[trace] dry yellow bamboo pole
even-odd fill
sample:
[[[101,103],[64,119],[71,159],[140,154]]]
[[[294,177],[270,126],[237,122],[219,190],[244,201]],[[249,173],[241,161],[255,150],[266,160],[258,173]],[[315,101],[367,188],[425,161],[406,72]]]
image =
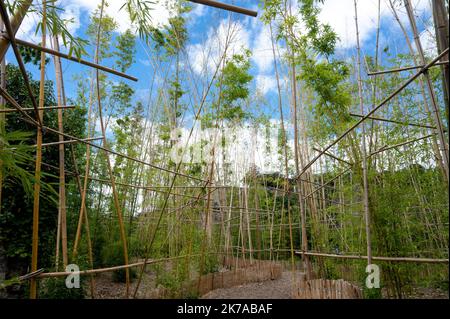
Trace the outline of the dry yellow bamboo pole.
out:
[[[299,175],[300,173],[299,152],[298,148],[299,140],[298,132],[297,113],[297,102],[296,75],[296,71],[295,66],[292,62],[292,79],[291,77],[292,85],[292,101],[293,111],[294,141],[294,155],[296,174]],[[308,249],[308,239],[306,225],[306,210],[301,180],[297,179],[298,196],[298,200],[300,208],[300,212],[301,234],[301,242],[302,250],[306,252]],[[312,279],[312,273],[311,264],[309,259],[307,255],[305,255],[305,264],[306,268],[307,280]],[[291,257],[293,261],[294,258],[294,254],[292,250]],[[292,227],[290,227],[290,233],[292,237]],[[291,217],[289,213],[289,224]],[[293,264],[293,272],[294,270],[294,261]]]
[[[91,163],[91,149],[89,144],[86,144],[85,167],[85,173],[83,177],[83,183],[81,195],[81,203],[78,221],[77,228],[75,236],[73,250],[72,255],[75,259],[78,253],[78,248],[81,237],[82,226],[84,217],[87,213],[86,202],[87,189],[88,189],[89,174]],[[89,100],[88,105],[89,105],[87,119],[88,117],[87,132],[87,137],[89,140],[91,132],[93,119],[92,121],[94,86],[94,77],[91,77],[89,96]],[[99,39],[97,39],[96,44],[96,53],[99,49]],[[100,29],[100,23],[99,26]]]
[[[36,151],[35,174],[34,192],[33,215],[32,245],[31,272],[37,271],[38,255],[38,243],[39,211],[39,204],[41,176],[42,148],[42,130],[39,126],[37,129],[37,146]],[[40,88],[39,97],[39,107],[44,108],[45,88],[45,76],[46,56],[44,52],[41,52]],[[46,1],[42,1],[42,6],[43,14],[42,21],[42,46],[46,47]],[[33,277],[30,283],[30,298],[34,300],[37,296],[37,285],[36,281]],[[39,111],[40,122],[43,123],[44,110]]]
[[[291,102],[292,118],[294,129],[294,157],[296,174],[300,175],[300,169],[298,145],[298,134],[297,111],[297,86],[296,84],[297,80],[295,62],[295,53],[292,49],[292,46],[288,46],[289,64],[289,81],[291,85]],[[301,246],[303,251],[307,251],[308,247],[308,239],[306,227],[306,210],[304,198],[302,195],[302,182],[297,178],[298,196],[298,200],[300,209],[299,212],[301,228]],[[288,220],[289,226],[291,266],[293,282],[296,282],[295,263],[294,256],[293,229],[289,195],[288,192]],[[304,261],[306,268],[307,279],[311,279],[312,273],[310,261],[308,256],[304,256]],[[292,5],[289,1],[288,5],[285,1],[284,6],[284,13],[285,17],[292,17]],[[287,151],[286,153],[285,164],[287,187],[287,191],[291,186],[289,180],[287,161]],[[292,25],[289,28],[290,33],[294,35]],[[294,285],[290,288],[294,289]]]
[[[245,221],[247,230],[248,250],[250,263],[252,263],[253,259],[253,253],[252,236],[250,228],[250,220],[248,202],[248,198],[247,187],[244,187],[243,192],[243,199],[245,207]],[[247,182],[246,178],[244,178],[245,184],[247,184]]]
[[[74,106],[64,106],[60,107],[56,106],[47,106],[49,107],[44,107],[43,110],[56,110],[61,108],[62,109],[72,109],[76,107]],[[19,111],[15,109],[11,109],[7,108],[9,109],[4,109],[0,110],[0,113],[15,113]],[[33,111],[36,109],[32,108],[22,108],[22,111]],[[43,109],[38,107],[37,109],[38,111]]]
[[[372,265],[372,252],[370,220],[369,199],[368,181],[367,170],[368,170],[367,163],[366,138],[365,121],[362,124],[362,147],[361,145],[362,151],[363,189],[363,199],[365,222],[366,237],[367,249],[367,259],[368,265]],[[359,33],[357,1],[358,0],[354,0],[355,20],[356,33],[357,45],[357,71],[358,91],[360,108],[361,114],[364,114],[363,89],[362,85],[361,70],[360,44]]]
[[[106,159],[107,167],[109,175],[111,181],[111,185],[115,209],[118,217],[118,221],[120,230],[120,234],[123,247],[124,261],[125,265],[129,264],[128,263],[128,248],[121,207],[115,182],[115,178],[113,173],[111,161],[109,152],[104,152]],[[106,136],[105,124],[103,120],[101,98],[100,73],[98,69],[96,69],[96,80],[97,96],[98,112],[99,118],[103,139],[103,147],[108,148]],[[104,10],[105,2],[106,1],[102,0],[101,5],[100,13],[99,24],[97,35],[97,43],[100,43],[101,24],[103,16]],[[129,295],[130,283],[130,275],[129,268],[125,268],[126,276],[126,298],[128,299]],[[95,59],[95,63],[98,64],[99,60],[100,49],[101,48],[97,47]]]
[[[201,4],[208,6],[214,7],[228,11],[237,13],[254,17],[257,17],[257,12],[255,11],[240,7],[223,3],[217,1],[209,0],[188,0],[188,1]]]
[[[142,261],[130,264],[96,269],[87,270],[76,272],[58,272],[44,273],[40,273],[36,276],[32,277],[38,279],[46,278],[65,277],[69,275],[81,275],[96,274],[101,273],[110,272],[123,269],[128,269],[140,266],[144,264],[153,264],[172,261],[173,260],[182,259],[188,257],[189,255],[181,255],[179,256],[150,260]],[[220,253],[216,252],[212,252],[207,255],[220,255],[224,253]],[[189,257],[200,257],[201,254],[194,254]]]
[[[86,236],[88,248],[88,258],[91,269],[94,269],[93,258],[92,243],[90,234],[89,220],[87,214],[84,214],[85,220]],[[58,62],[55,68],[59,69],[61,92],[62,104],[67,107],[67,98],[66,100],[64,81],[62,70],[62,62],[59,56],[57,60]],[[83,192],[79,175],[78,166],[76,161],[74,149],[73,144],[70,144],[71,149],[71,153],[75,171],[75,175],[78,187],[80,194]],[[90,277],[90,282],[91,298],[94,299],[95,297],[95,282],[94,277],[92,274]],[[55,48],[59,53],[59,41],[57,35],[54,38],[56,44]],[[84,206],[84,212],[86,209]]]
[[[108,73],[116,75],[127,79],[133,81],[137,82],[139,80],[134,77],[107,67],[94,63],[81,59],[50,49],[19,39],[15,39],[16,43],[21,46],[27,47],[38,51],[42,51],[54,56],[78,63],[84,65],[94,68],[99,69]],[[5,34],[4,37],[9,38]]]
[[[212,232],[212,222],[209,220],[213,218],[210,216],[211,196],[211,192],[209,189],[207,199],[207,206],[205,212],[205,217],[204,234],[202,242],[200,262],[199,280],[197,286],[197,291],[200,291],[201,279],[203,271],[204,270],[206,249],[210,245],[212,238],[208,236],[212,236],[212,233],[209,233],[210,228]],[[208,180],[211,184],[213,180],[214,168],[214,155],[212,157],[211,165]],[[214,146],[212,152],[214,154]]]
[[[58,214],[58,219],[61,223],[58,223],[58,234],[60,234],[62,242],[61,243],[63,262],[63,266],[66,267],[68,263],[67,242],[67,232],[66,209],[65,175],[65,155],[64,136],[58,135],[60,143],[58,147],[59,155],[59,191]],[[63,117],[63,113],[62,106],[65,104],[62,99],[62,75],[61,62],[59,56],[54,56],[55,71],[57,92],[57,100],[58,106],[57,113],[58,129],[60,132],[64,132]],[[53,35],[53,44],[56,51],[59,51],[58,35]],[[57,249],[57,254],[60,252]]]
[[[434,264],[449,263],[449,259],[437,259],[427,258],[405,257],[392,257],[372,256],[372,260],[376,261],[397,262],[401,262],[424,263],[432,263]],[[305,255],[328,258],[346,259],[367,260],[369,256],[363,255],[341,255],[324,253],[310,252],[305,253],[300,251],[296,251],[295,254],[298,255]]]
[[[275,48],[276,44],[274,38],[272,27],[272,22],[269,22],[269,27],[271,40],[271,44],[274,63],[274,67],[276,79],[277,86],[278,108],[280,115],[280,117],[284,149],[283,147],[284,155],[284,166],[286,175],[284,180],[283,195],[282,202],[281,221],[279,234],[278,247],[279,248],[281,240],[281,229],[282,231],[281,225],[283,222],[284,204],[284,200],[287,190],[288,182],[287,178],[288,168],[287,151],[285,143],[285,139],[286,135],[282,106],[282,100],[280,78],[278,68],[277,59],[278,59]],[[274,207],[275,209],[276,198],[274,201]],[[273,222],[274,217],[273,215],[272,220]],[[278,258],[278,252],[277,254],[277,260]],[[272,241],[272,234],[271,239]]]
[[[78,250],[78,247],[81,235],[81,229],[84,217],[83,215],[87,214],[86,205],[86,194],[88,186],[90,163],[91,152],[89,144],[86,144],[85,167],[85,171],[83,185],[81,195],[81,203],[79,216],[77,228],[75,236],[74,244],[72,253],[72,257],[76,258]],[[90,99],[89,97],[88,121],[87,138],[90,138],[91,127],[92,117],[93,92],[93,88],[91,88]],[[92,78],[91,87],[93,86],[93,80]]]
[[[92,240],[91,242],[89,220],[86,207],[83,207],[85,213],[84,216],[86,236],[88,248],[88,253],[89,263],[91,267],[92,270],[94,266],[93,263]],[[74,164],[75,174],[77,185],[77,186],[81,195],[84,191],[84,190],[81,184],[80,176],[78,170],[78,166],[76,161],[75,154],[73,147],[73,145],[71,145],[71,149],[72,159]],[[93,276],[91,274],[90,278],[91,298],[94,299],[95,297],[95,281]]]

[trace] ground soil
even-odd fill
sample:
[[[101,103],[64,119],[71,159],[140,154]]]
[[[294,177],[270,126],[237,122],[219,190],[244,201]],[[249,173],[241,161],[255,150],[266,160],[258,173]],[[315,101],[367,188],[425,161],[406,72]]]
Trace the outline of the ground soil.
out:
[[[449,292],[441,289],[435,288],[431,288],[417,287],[419,288],[414,288],[411,293],[404,297],[406,299],[449,299]],[[384,292],[383,293],[384,298],[389,298],[388,294]]]
[[[292,281],[292,273],[289,271],[285,271],[280,279],[257,283],[253,283],[234,287],[225,289],[218,289],[210,292],[201,297],[203,299],[291,299],[291,293],[293,288]],[[415,288],[411,294],[404,298],[409,299],[449,299],[449,292],[435,288]],[[384,298],[388,298],[386,295]]]
[[[103,273],[95,276],[95,299],[121,299],[125,298],[126,292],[126,283],[117,282],[113,281],[112,273]],[[157,290],[159,289],[154,288],[155,277],[153,273],[145,272],[136,297],[137,298],[144,298],[149,299],[156,298],[158,295]],[[131,299],[134,293],[137,281],[137,278],[135,278],[130,285],[129,295]],[[85,285],[86,294],[86,298],[90,298],[90,286],[88,280]]]
[[[280,279],[273,280],[257,283],[252,283],[248,284],[225,289],[218,289],[210,292],[203,296],[202,299],[291,299],[293,288],[293,276],[291,271],[284,271]],[[301,273],[297,271],[296,275],[299,276]]]
[[[229,288],[218,289],[210,292],[201,297],[201,299],[291,299],[293,288],[293,276],[291,271],[285,271],[279,279],[256,283],[252,283]],[[125,298],[125,284],[112,281],[112,273],[103,273],[95,277],[95,297],[99,299],[118,299]],[[155,288],[155,275],[151,272],[145,273],[138,293],[136,298],[145,298],[147,299],[158,298],[160,288]],[[448,291],[434,288],[416,288],[406,299],[449,299]],[[134,279],[130,287],[130,297],[133,295],[137,279]],[[87,283],[86,287],[87,297],[89,299],[89,287]],[[296,272],[296,276],[300,276],[301,272]],[[388,296],[383,297],[388,299]]]

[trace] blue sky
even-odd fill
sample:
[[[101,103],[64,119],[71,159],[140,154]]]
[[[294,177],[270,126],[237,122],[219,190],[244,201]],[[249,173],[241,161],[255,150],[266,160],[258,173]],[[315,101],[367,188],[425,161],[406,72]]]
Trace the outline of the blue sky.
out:
[[[260,93],[268,102],[264,112],[271,117],[277,118],[276,88],[270,39],[268,28],[258,19],[230,13],[224,11],[192,3],[193,9],[188,18],[189,39],[186,49],[186,59],[193,70],[192,77],[199,81],[207,81],[211,74],[212,64],[207,72],[202,72],[203,50],[208,50],[211,61],[217,61],[221,53],[221,43],[228,21],[232,21],[234,33],[231,50],[238,52],[244,46],[253,52],[251,73],[254,77],[253,88],[257,87]],[[336,53],[339,58],[350,59],[355,53],[355,33],[353,0],[326,0],[321,15],[322,21],[330,24],[338,34],[341,40]],[[363,53],[373,55],[375,48],[377,5],[378,0],[358,0],[359,24]],[[67,27],[76,35],[84,38],[90,15],[101,0],[61,0],[58,4],[65,9],[63,16],[67,18],[73,18],[75,22]],[[127,73],[140,79],[137,83],[129,82],[136,91],[136,98],[146,101],[153,71],[148,55],[154,54],[150,49],[144,50],[142,42],[138,39],[136,61]],[[381,49],[388,45],[392,53],[405,52],[406,44],[388,6],[387,0],[382,0],[380,44]],[[430,23],[430,0],[414,0],[414,5],[424,46],[432,52],[433,45],[431,28],[426,25]],[[76,84],[72,77],[90,69],[72,62],[63,61],[63,67],[67,96],[74,97]],[[106,13],[115,18],[119,26],[118,32],[123,32],[128,28],[129,22],[124,11],[119,11],[122,0],[111,0]],[[34,34],[37,18],[29,14],[17,36],[36,43],[40,42],[39,35]],[[170,14],[159,4],[152,14],[155,24],[164,24]],[[257,0],[223,1],[259,11]],[[46,74],[48,79],[54,79],[53,63],[49,63]],[[400,8],[399,13],[403,23],[408,24],[404,9]],[[34,77],[38,79],[38,69],[29,65]],[[7,61],[15,63],[14,57],[10,51],[7,55]],[[109,60],[102,62],[107,66],[112,66],[114,61]],[[118,81],[117,77],[111,76],[111,80]],[[92,52],[93,48],[88,48],[88,52]],[[93,59],[87,56],[88,61]]]

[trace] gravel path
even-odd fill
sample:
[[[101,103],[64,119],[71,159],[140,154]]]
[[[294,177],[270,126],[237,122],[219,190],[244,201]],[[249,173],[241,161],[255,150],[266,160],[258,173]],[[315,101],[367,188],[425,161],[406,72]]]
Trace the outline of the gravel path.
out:
[[[201,297],[201,299],[291,299],[292,288],[292,272],[288,271],[282,273],[281,279],[271,280],[263,282],[247,284],[230,288],[225,288],[214,290]],[[299,276],[300,272],[297,273]]]

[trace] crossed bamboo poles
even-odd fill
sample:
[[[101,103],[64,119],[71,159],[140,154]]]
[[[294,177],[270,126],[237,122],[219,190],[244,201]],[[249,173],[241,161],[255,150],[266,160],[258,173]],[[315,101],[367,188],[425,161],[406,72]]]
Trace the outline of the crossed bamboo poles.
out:
[[[65,228],[65,188],[64,155],[64,137],[69,137],[72,142],[80,142],[86,144],[89,151],[89,146],[97,146],[91,142],[92,138],[81,139],[62,133],[62,103],[63,97],[62,81],[57,81],[58,101],[58,130],[51,129],[43,125],[44,100],[45,66],[45,53],[54,54],[57,77],[60,70],[60,57],[92,67],[96,70],[97,92],[100,92],[99,83],[99,70],[123,77],[130,80],[137,81],[137,79],[124,73],[102,66],[98,64],[99,50],[96,50],[95,63],[77,59],[59,52],[56,36],[54,42],[57,50],[46,49],[46,42],[47,6],[43,1],[42,42],[41,47],[22,40],[17,41],[15,34],[33,1],[22,2],[14,16],[11,22],[5,5],[1,0],[0,5],[1,16],[7,31],[0,40],[0,56],[2,61],[9,45],[12,46],[34,108],[36,120],[29,116],[26,112],[4,89],[0,87],[0,93],[14,108],[25,116],[27,122],[36,125],[37,129],[36,162],[34,193],[33,218],[32,259],[31,269],[32,273],[37,273],[38,243],[39,201],[42,158],[42,130],[46,129],[59,135],[60,173],[60,190],[57,241],[57,257],[59,253],[59,237],[62,231],[63,241],[63,263],[67,265],[67,242]],[[128,259],[127,244],[122,215],[109,155],[114,154],[142,164],[146,164],[155,168],[175,174],[173,182],[177,176],[184,176],[197,180],[201,179],[183,174],[178,172],[180,165],[175,172],[161,168],[110,150],[107,145],[105,128],[102,116],[102,108],[100,95],[97,99],[101,125],[103,146],[98,148],[104,151],[107,161],[107,165],[114,197],[114,204],[118,215],[121,237],[123,244],[125,265],[128,265]],[[18,44],[32,48],[41,52],[41,72],[39,101],[38,105],[32,91],[22,58],[18,49]],[[253,11],[209,0],[191,1],[227,10],[256,17],[257,13]],[[85,211],[85,200],[87,173],[83,189],[78,179],[79,188],[83,195],[74,251],[75,257],[77,245],[80,234],[80,227],[84,215],[86,226],[88,222]],[[35,277],[31,277],[30,298],[36,298],[37,290]],[[126,296],[128,299],[130,281],[128,268],[126,268]],[[100,36],[101,28],[99,23],[97,34],[97,41]],[[104,0],[102,2],[101,15],[103,14]],[[90,251],[90,260],[92,266],[92,255]],[[58,78],[61,80],[61,73]]]
[[[19,55],[17,55],[17,44],[31,47],[40,51],[43,57],[46,53],[77,62],[94,68],[100,70],[126,78],[130,80],[138,80],[130,76],[101,66],[100,65],[79,59],[75,59],[56,51],[45,48],[45,35],[44,33],[42,46],[37,46],[24,41],[15,39],[15,34],[20,24],[18,17],[23,16],[31,3],[24,3],[11,22],[9,21],[3,1],[1,2],[2,14],[8,34],[4,34],[0,42],[0,53],[3,57],[8,45],[12,46],[19,64],[23,64]],[[142,164],[180,176],[209,183],[209,182],[193,176],[185,175],[181,173],[162,168],[108,149],[106,145],[98,146],[85,139],[80,139],[66,134],[60,130],[57,130],[44,126],[42,122],[42,113],[45,109],[43,102],[43,88],[39,97],[40,104],[33,103],[36,118],[32,118],[27,112],[31,109],[24,109],[16,102],[11,97],[4,89],[0,89],[0,93],[15,109],[24,115],[26,121],[35,125],[38,129],[38,137],[43,128],[44,129],[74,141],[98,148],[108,154],[114,154]],[[395,72],[405,70],[411,70],[419,68],[419,71],[412,76],[403,84],[367,114],[358,116],[360,120],[329,145],[320,151],[319,154],[303,167],[302,171],[297,176],[298,180],[321,156],[326,155],[330,156],[329,150],[345,137],[368,119],[377,120],[382,120],[372,116],[375,112],[387,103],[411,83],[420,76],[427,73],[429,68],[442,64],[448,64],[448,61],[439,61],[449,52],[448,47],[429,63],[418,66],[394,70],[389,70]],[[34,209],[33,225],[36,226],[33,230],[33,254],[32,271],[37,271],[37,230],[38,210]],[[443,136],[444,131],[437,118],[437,126],[431,128],[439,130],[436,134],[440,137],[442,147],[444,151],[448,149]],[[35,191],[35,208],[39,206],[38,200],[39,188],[37,181]],[[191,1],[194,2],[212,5],[218,3],[214,1]],[[41,163],[39,162],[36,168],[36,176],[40,178],[40,167]],[[38,138],[38,154],[43,145],[42,140]],[[34,278],[31,278],[32,286],[32,297],[36,297],[33,286]],[[22,74],[27,85],[29,86],[29,82],[25,74]],[[395,145],[390,147],[385,148],[379,151],[391,149],[400,145]],[[320,188],[313,191],[313,193],[324,187],[324,183]],[[246,14],[247,13],[234,10],[229,10],[232,11]],[[306,254],[310,254],[304,251],[297,253]],[[123,267],[128,269],[127,262]],[[24,68],[20,67],[22,73],[24,73]],[[33,100],[32,91],[29,96]],[[60,104],[57,108],[63,108]],[[422,262],[428,262],[425,258]],[[426,136],[422,138],[427,138],[431,136]],[[309,197],[312,193],[304,197]],[[43,274],[39,276],[46,277]],[[101,104],[99,108],[101,111]]]

